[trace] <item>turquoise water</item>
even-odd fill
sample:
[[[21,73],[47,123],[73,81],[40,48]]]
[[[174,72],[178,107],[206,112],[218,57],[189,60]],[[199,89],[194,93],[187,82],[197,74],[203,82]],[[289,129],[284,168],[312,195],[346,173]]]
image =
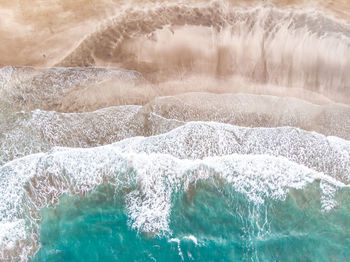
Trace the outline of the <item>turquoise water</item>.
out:
[[[49,207],[42,210],[42,222],[40,234],[41,248],[32,260],[36,262],[43,261],[346,261],[350,256],[350,203],[348,188],[337,194],[338,207],[329,212],[321,211],[319,186],[316,182],[301,190],[291,190],[285,201],[268,200],[262,205],[249,202],[245,196],[224,185],[220,187],[201,181],[189,192],[179,192],[173,198],[173,205],[170,220],[170,228],[172,232],[165,236],[159,237],[132,230],[125,207],[123,194],[114,190],[111,186],[102,186],[84,197],[75,197],[64,195],[56,207]]]

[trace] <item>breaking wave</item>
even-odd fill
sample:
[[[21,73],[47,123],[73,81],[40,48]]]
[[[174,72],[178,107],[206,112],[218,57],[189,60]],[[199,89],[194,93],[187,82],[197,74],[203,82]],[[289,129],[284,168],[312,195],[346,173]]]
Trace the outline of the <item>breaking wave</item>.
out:
[[[4,260],[14,256],[25,258],[36,250],[38,244],[38,222],[40,215],[40,209],[49,205],[56,204],[62,194],[67,193],[75,195],[83,194],[102,184],[111,184],[115,186],[118,194],[125,194],[125,201],[131,227],[141,231],[158,235],[170,234],[169,219],[172,204],[171,200],[173,194],[180,190],[188,191],[190,186],[201,180],[207,180],[214,184],[228,183],[238,192],[245,194],[249,200],[257,204],[263,204],[266,198],[284,200],[290,188],[300,189],[316,180],[320,180],[322,207],[325,211],[331,209],[338,204],[334,199],[337,189],[346,186],[331,177],[294,163],[282,157],[274,157],[266,155],[229,155],[218,157],[211,157],[200,160],[181,160],[169,154],[153,153],[122,153],[117,144],[100,148],[88,149],[57,149],[45,154],[32,155],[6,164],[1,169],[1,193],[4,197],[1,202],[1,255]]]

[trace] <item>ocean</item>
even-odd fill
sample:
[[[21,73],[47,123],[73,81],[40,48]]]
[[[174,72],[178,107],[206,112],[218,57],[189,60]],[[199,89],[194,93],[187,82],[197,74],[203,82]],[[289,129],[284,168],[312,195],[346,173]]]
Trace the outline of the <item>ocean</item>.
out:
[[[0,21],[0,39],[4,44],[0,49],[0,193],[0,261],[284,261],[348,261],[350,255],[350,5],[345,1],[165,1],[51,1],[32,0],[22,5],[4,1],[0,9],[4,22]]]

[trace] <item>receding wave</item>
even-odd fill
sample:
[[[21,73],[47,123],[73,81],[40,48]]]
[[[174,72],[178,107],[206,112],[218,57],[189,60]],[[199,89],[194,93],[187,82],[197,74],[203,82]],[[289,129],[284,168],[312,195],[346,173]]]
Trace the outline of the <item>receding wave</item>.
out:
[[[111,79],[122,81],[125,83],[132,83],[143,77],[140,73],[126,70],[109,68],[60,68],[42,69],[30,67],[15,67],[9,66],[3,67],[0,71],[0,82],[2,86],[0,90],[1,97],[0,99],[1,111],[9,112],[25,110],[25,111],[39,108],[44,110],[69,111],[70,107],[74,106],[73,101],[67,98],[78,90],[84,90],[88,86],[98,86],[98,83]],[[89,111],[90,107],[86,108],[86,103],[72,111]],[[97,96],[94,102],[100,105],[97,109],[106,106],[105,101],[99,102]],[[115,92],[121,100],[123,93],[119,90]],[[102,94],[102,98],[107,98],[108,94]],[[91,99],[93,94],[89,94]],[[129,100],[129,104],[133,101]],[[75,102],[79,105],[79,101]]]
[[[308,11],[282,10],[272,7],[262,7],[242,9],[214,3],[193,5],[165,4],[141,9],[133,8],[120,14],[97,32],[83,40],[79,47],[64,59],[59,65],[72,66],[112,65],[139,71],[149,80],[158,82],[176,78],[185,78],[192,75],[203,74],[215,77],[238,78],[259,83],[274,85],[276,87],[288,87],[301,88],[322,93],[336,100],[348,103],[350,79],[348,72],[350,68],[350,29],[348,25],[332,19],[321,13]]]

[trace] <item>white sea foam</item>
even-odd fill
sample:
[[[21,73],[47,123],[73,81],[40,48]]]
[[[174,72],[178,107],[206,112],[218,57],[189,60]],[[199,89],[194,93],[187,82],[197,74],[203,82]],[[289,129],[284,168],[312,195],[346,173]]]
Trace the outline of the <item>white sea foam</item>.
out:
[[[52,111],[35,110],[29,113],[18,113],[9,120],[0,125],[0,166],[5,163],[16,158],[35,153],[48,151],[54,146],[83,147],[90,147],[108,144],[130,137],[137,135],[141,127],[139,122],[132,120],[142,106],[127,105],[125,106],[111,107],[87,113],[59,113]]]
[[[170,243],[173,242],[177,243],[178,253],[182,260],[183,261],[184,259],[183,254],[181,248],[181,243],[180,239],[176,238],[171,238],[169,241]]]
[[[291,127],[269,128],[247,128],[212,122],[190,122],[167,133],[156,136],[144,138],[139,137],[137,138],[126,139],[114,145],[121,148],[122,152],[137,152],[169,154],[178,158],[185,159],[201,159],[211,156],[217,156],[233,154],[265,154],[285,157],[291,161],[298,163],[335,178],[345,183],[350,183],[350,142],[336,137],[327,137],[318,133],[305,131],[300,129]]]
[[[184,239],[186,239],[190,240],[197,246],[198,245],[198,241],[196,237],[192,235],[188,235],[190,236],[185,236]]]
[[[337,104],[318,105],[302,100],[291,97],[282,97],[267,95],[257,95],[241,93],[235,94],[230,93],[222,94],[201,93],[197,92],[193,93],[187,93],[175,96],[158,97],[147,105],[145,107],[156,115],[166,117],[167,120],[172,119],[184,122],[195,121],[211,121],[249,127],[270,127],[291,126],[300,128],[309,131],[313,130],[319,133],[329,136],[337,136],[349,140],[350,138],[350,107],[345,105]]]
[[[93,147],[108,144],[139,135],[150,136],[168,132],[193,120],[224,122],[252,127],[269,127],[289,125],[295,127],[302,127],[306,130],[317,130],[324,134],[339,135],[344,138],[348,138],[350,133],[350,116],[348,112],[350,108],[345,106],[321,107],[294,99],[282,99],[278,97],[246,95],[229,95],[190,94],[176,97],[159,98],[145,107],[133,105],[111,107],[91,112],[81,113],[60,113],[52,111],[35,110],[27,113],[23,112],[11,114],[4,119],[0,119],[0,165],[17,158],[34,153],[47,151],[54,146],[81,147]],[[349,151],[342,140],[337,141],[333,138],[328,137],[333,146],[344,152]],[[208,108],[201,106],[201,101],[210,99]],[[249,105],[258,103],[260,106],[252,110]],[[184,103],[191,98],[192,104],[188,105]],[[271,111],[271,103],[278,112]],[[197,97],[197,100],[192,101],[191,97]],[[219,108],[219,99],[223,105]],[[303,108],[307,111],[307,115],[303,112]],[[327,147],[323,145],[323,151]],[[317,128],[313,129],[316,124]]]

